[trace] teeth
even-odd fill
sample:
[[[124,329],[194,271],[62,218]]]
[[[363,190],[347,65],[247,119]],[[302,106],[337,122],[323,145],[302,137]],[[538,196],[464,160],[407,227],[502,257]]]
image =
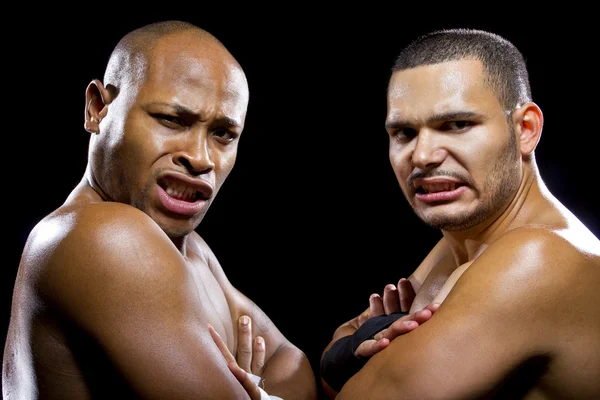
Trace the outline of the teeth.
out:
[[[195,189],[187,187],[183,185],[173,182],[168,182],[165,190],[168,195],[177,199],[187,201],[192,201],[195,197],[196,192]]]
[[[452,183],[434,183],[430,184],[426,184],[422,185],[423,189],[428,193],[433,193],[445,191],[450,191],[455,189],[456,188],[456,184]]]

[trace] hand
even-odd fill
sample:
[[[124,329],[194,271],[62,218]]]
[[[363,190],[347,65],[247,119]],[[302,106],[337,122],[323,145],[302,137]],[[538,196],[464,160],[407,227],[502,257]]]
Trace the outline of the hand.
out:
[[[432,303],[417,312],[404,316],[395,321],[387,328],[374,335],[374,339],[366,340],[359,345],[355,352],[355,356],[366,357],[370,357],[387,347],[392,340],[397,337],[413,330],[430,319],[439,307],[439,303]]]
[[[264,339],[258,335],[253,341],[252,336],[251,321],[249,317],[243,316],[238,320],[238,361],[230,352],[220,335],[216,332],[212,326],[208,326],[212,337],[225,359],[231,372],[245,389],[252,400],[261,400],[261,393],[257,385],[248,374],[249,373],[261,377],[264,368],[265,354],[265,346]]]
[[[266,345],[263,337],[259,336],[252,338],[252,321],[250,317],[246,316],[241,316],[238,320],[238,338],[237,361],[238,366],[245,371],[260,377],[264,371]]]
[[[395,321],[387,328],[381,331],[374,336],[374,340],[381,340],[386,339],[391,340],[400,335],[412,330],[418,326],[421,325],[430,319],[440,306],[440,303],[431,303],[422,309],[414,313],[405,316]],[[407,331],[407,326],[410,327]]]
[[[359,327],[368,319],[373,316],[386,315],[398,312],[409,312],[415,297],[415,292],[410,281],[405,278],[401,278],[397,285],[389,284],[385,286],[384,290],[383,299],[376,293],[371,295],[369,301],[369,308],[358,317],[358,323]],[[377,337],[377,340],[368,340],[362,343],[356,350],[355,355],[365,357],[370,357],[388,346],[391,340],[399,335],[406,333],[416,328],[422,322],[424,322],[432,316],[426,313],[417,315],[413,317],[406,316],[401,318],[393,324],[394,329],[388,332],[388,336],[383,336]]]
[[[415,292],[410,281],[405,278],[401,278],[396,286],[389,284],[385,286],[384,291],[383,299],[376,293],[371,295],[369,301],[369,308],[358,317],[358,325],[359,327],[369,318],[373,316],[384,315],[388,315],[397,312],[409,312],[415,297]]]

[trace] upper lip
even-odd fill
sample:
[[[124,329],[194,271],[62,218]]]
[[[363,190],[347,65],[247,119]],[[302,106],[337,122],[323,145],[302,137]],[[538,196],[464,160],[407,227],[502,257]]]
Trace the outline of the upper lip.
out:
[[[201,199],[207,199],[211,197],[214,191],[212,185],[205,181],[201,179],[196,179],[180,173],[174,172],[168,172],[158,177],[157,183],[163,183],[167,180],[175,181],[186,186],[186,187],[194,189]]]

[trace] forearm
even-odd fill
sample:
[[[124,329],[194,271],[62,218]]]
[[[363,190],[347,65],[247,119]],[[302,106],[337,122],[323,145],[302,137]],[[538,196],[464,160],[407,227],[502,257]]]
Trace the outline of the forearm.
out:
[[[317,399],[317,393],[315,377],[311,366],[305,354],[297,348],[291,345],[281,345],[266,363],[264,371],[262,375],[263,381],[262,385],[264,390],[270,395],[278,396],[286,400],[312,400]]]
[[[358,328],[358,317],[357,317],[339,326],[336,330],[333,335],[331,342],[327,345],[322,354],[321,359],[323,356],[335,342],[342,338],[353,334]]]

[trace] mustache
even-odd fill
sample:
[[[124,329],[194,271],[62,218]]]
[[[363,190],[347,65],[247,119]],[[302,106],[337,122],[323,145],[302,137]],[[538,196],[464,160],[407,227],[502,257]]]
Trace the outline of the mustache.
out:
[[[437,177],[451,177],[461,181],[470,186],[472,183],[469,177],[459,173],[452,171],[439,169],[426,171],[418,170],[411,173],[407,179],[407,183],[408,187],[414,188],[414,180],[421,179]]]

